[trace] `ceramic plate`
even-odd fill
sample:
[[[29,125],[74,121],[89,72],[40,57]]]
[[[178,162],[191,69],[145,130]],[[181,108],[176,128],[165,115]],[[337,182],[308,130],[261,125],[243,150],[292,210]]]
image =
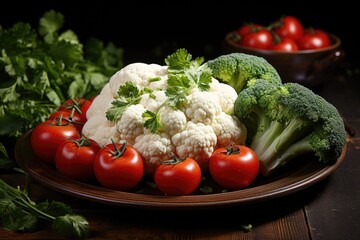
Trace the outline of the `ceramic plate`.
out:
[[[34,179],[40,183],[57,191],[77,197],[106,204],[130,207],[142,208],[175,209],[208,208],[216,206],[224,206],[244,205],[287,195],[308,187],[318,182],[334,172],[344,159],[346,154],[347,146],[346,144],[341,155],[337,161],[331,165],[324,165],[320,163],[312,157],[305,157],[296,165],[289,165],[280,172],[269,177],[256,179],[254,183],[243,190],[223,192],[210,180],[205,180],[201,187],[211,187],[213,193],[204,193],[200,188],[194,194],[186,196],[164,196],[149,185],[147,181],[142,182],[138,187],[131,192],[116,191],[107,189],[102,187],[96,182],[90,183],[84,183],[72,180],[60,174],[53,165],[43,162],[36,157],[31,147],[31,130],[18,139],[15,148],[15,157],[18,164]]]

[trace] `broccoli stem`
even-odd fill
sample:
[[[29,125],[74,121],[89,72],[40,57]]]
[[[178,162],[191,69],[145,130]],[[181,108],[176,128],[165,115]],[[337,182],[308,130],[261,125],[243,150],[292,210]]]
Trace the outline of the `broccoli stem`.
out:
[[[261,166],[261,173],[263,176],[267,176],[273,172],[278,166],[287,164],[289,161],[297,157],[307,153],[313,152],[314,150],[311,144],[310,143],[310,137],[309,135],[294,143],[283,151],[282,154],[278,154],[276,159],[275,159],[271,161],[262,161],[260,162]]]
[[[237,72],[233,74],[233,76],[229,79],[223,81],[227,82],[230,85],[239,93],[244,87],[247,82],[247,81],[238,70]]]
[[[311,129],[309,125],[304,124],[304,122],[298,119],[293,119],[286,124],[277,121],[273,121],[265,131],[261,132],[256,136],[252,142],[251,147],[257,154],[261,162],[262,166],[262,172],[267,175],[270,171],[278,166],[284,163],[281,161],[288,159],[281,156],[285,154],[290,156],[289,148],[297,144],[298,141],[308,134]]]
[[[267,118],[263,118],[265,119],[261,121],[262,123],[263,124],[258,126],[262,129],[256,133],[252,141],[251,147],[258,155],[262,155],[263,153],[267,151],[268,148],[283,131],[285,127],[284,124],[280,123],[276,121],[272,121]]]

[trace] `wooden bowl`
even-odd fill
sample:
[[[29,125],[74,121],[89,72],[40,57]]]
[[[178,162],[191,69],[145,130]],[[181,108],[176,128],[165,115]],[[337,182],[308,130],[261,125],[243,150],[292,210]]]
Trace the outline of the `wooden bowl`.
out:
[[[278,51],[257,49],[240,46],[235,40],[239,38],[234,31],[227,34],[223,43],[223,49],[227,55],[227,53],[239,52],[259,56],[264,58],[276,68],[283,82],[296,82],[308,87],[314,87],[324,83],[331,75],[335,65],[344,58],[345,54],[340,48],[341,44],[341,40],[335,35],[329,33],[332,45],[326,48],[311,50],[301,50],[294,52],[282,52]]]

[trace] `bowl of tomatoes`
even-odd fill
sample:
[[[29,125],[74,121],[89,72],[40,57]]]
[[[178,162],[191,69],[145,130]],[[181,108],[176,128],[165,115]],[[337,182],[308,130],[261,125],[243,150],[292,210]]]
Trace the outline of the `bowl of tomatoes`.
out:
[[[334,66],[344,58],[345,54],[341,47],[341,39],[336,35],[319,28],[306,28],[297,17],[286,15],[273,22],[266,26],[255,23],[245,23],[238,28],[226,34],[223,44],[223,49],[226,53],[239,52],[259,56],[264,58],[276,68],[283,82],[296,82],[309,87],[315,87],[325,82],[331,75],[334,70]]]

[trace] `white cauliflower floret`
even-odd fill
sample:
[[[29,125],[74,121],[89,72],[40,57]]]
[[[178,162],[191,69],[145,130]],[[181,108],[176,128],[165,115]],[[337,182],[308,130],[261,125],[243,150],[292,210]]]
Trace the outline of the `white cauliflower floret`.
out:
[[[234,88],[212,77],[209,84],[211,73],[206,67],[200,66],[198,60],[191,60],[185,50],[181,50],[165,59],[167,65],[149,64],[139,62],[130,64],[117,71],[103,88],[101,92],[94,100],[87,112],[88,121],[83,128],[83,135],[87,137],[92,138],[102,146],[111,142],[111,138],[116,142],[126,142],[131,145],[142,155],[145,167],[145,173],[151,176],[160,162],[171,159],[171,153],[180,158],[187,157],[192,158],[197,161],[203,172],[208,171],[208,162],[215,149],[219,147],[227,146],[233,143],[240,144],[245,144],[247,129],[234,115],[234,104],[238,95]]]
[[[104,109],[106,112],[111,106],[111,104],[114,99],[111,93],[110,87],[109,84],[106,84],[103,88],[99,95],[94,99],[87,111],[86,114],[87,119],[89,119],[96,115],[102,114],[101,115],[105,114],[104,113]]]
[[[213,118],[221,112],[221,107],[218,99],[216,95],[211,92],[195,91],[189,95],[185,104],[184,104],[186,116],[192,121],[196,123],[200,122],[208,125],[212,122]]]
[[[241,145],[245,144],[245,142],[247,135],[247,130],[244,124],[235,116],[229,115],[223,112],[213,118],[215,119],[213,121],[211,124],[212,128],[213,128],[215,133],[217,136],[217,147],[225,147],[231,144],[241,144]]]
[[[176,110],[170,107],[165,106],[159,110],[160,121],[162,126],[162,130],[170,135],[170,137],[181,131],[185,128],[187,121],[187,119],[184,113],[180,110]]]
[[[144,106],[146,110],[149,110],[154,112],[158,110],[159,107],[166,99],[165,91],[155,91],[151,93],[152,94],[146,93],[141,96],[140,104]]]
[[[213,78],[211,83],[210,86],[210,92],[214,93],[218,98],[223,112],[227,113],[228,114],[233,114],[234,112],[234,103],[238,95],[234,88],[227,84],[223,83],[221,83],[217,80]]]
[[[192,158],[198,162],[200,166],[203,171],[207,171],[208,165],[208,161],[212,154],[214,150],[217,143],[217,137],[212,127],[205,125],[202,123],[195,123],[190,121],[186,123],[186,127],[181,133],[175,134],[172,138],[173,143],[176,148],[176,154],[180,157],[188,157]]]
[[[133,63],[126,66],[118,71],[110,78],[109,82],[112,94],[115,96],[118,96],[117,92],[118,92],[119,87],[129,81],[135,84],[139,89],[143,89],[144,87],[149,85],[149,79],[157,77],[159,73],[162,73],[161,66],[156,64],[137,63]]]
[[[107,119],[104,115],[97,115],[93,117],[92,117],[88,120],[87,120],[82,129],[82,135],[97,142],[101,147],[105,146],[107,144],[111,143],[111,138],[116,142],[120,142],[120,135],[118,131],[117,130],[116,123],[108,120]]]
[[[156,167],[163,161],[168,160],[170,155],[176,150],[172,143],[169,136],[164,133],[160,134],[144,134],[140,135],[135,139],[135,143],[133,147],[138,150],[142,157],[144,162],[144,170],[146,174],[151,176],[154,172]]]
[[[140,104],[135,104],[137,105],[132,105],[127,108],[124,112],[121,118],[116,122],[117,129],[121,139],[127,141],[128,144],[133,145],[135,142],[135,138],[140,135],[143,134],[143,126],[144,122],[143,121],[142,114],[145,110],[145,108]]]

